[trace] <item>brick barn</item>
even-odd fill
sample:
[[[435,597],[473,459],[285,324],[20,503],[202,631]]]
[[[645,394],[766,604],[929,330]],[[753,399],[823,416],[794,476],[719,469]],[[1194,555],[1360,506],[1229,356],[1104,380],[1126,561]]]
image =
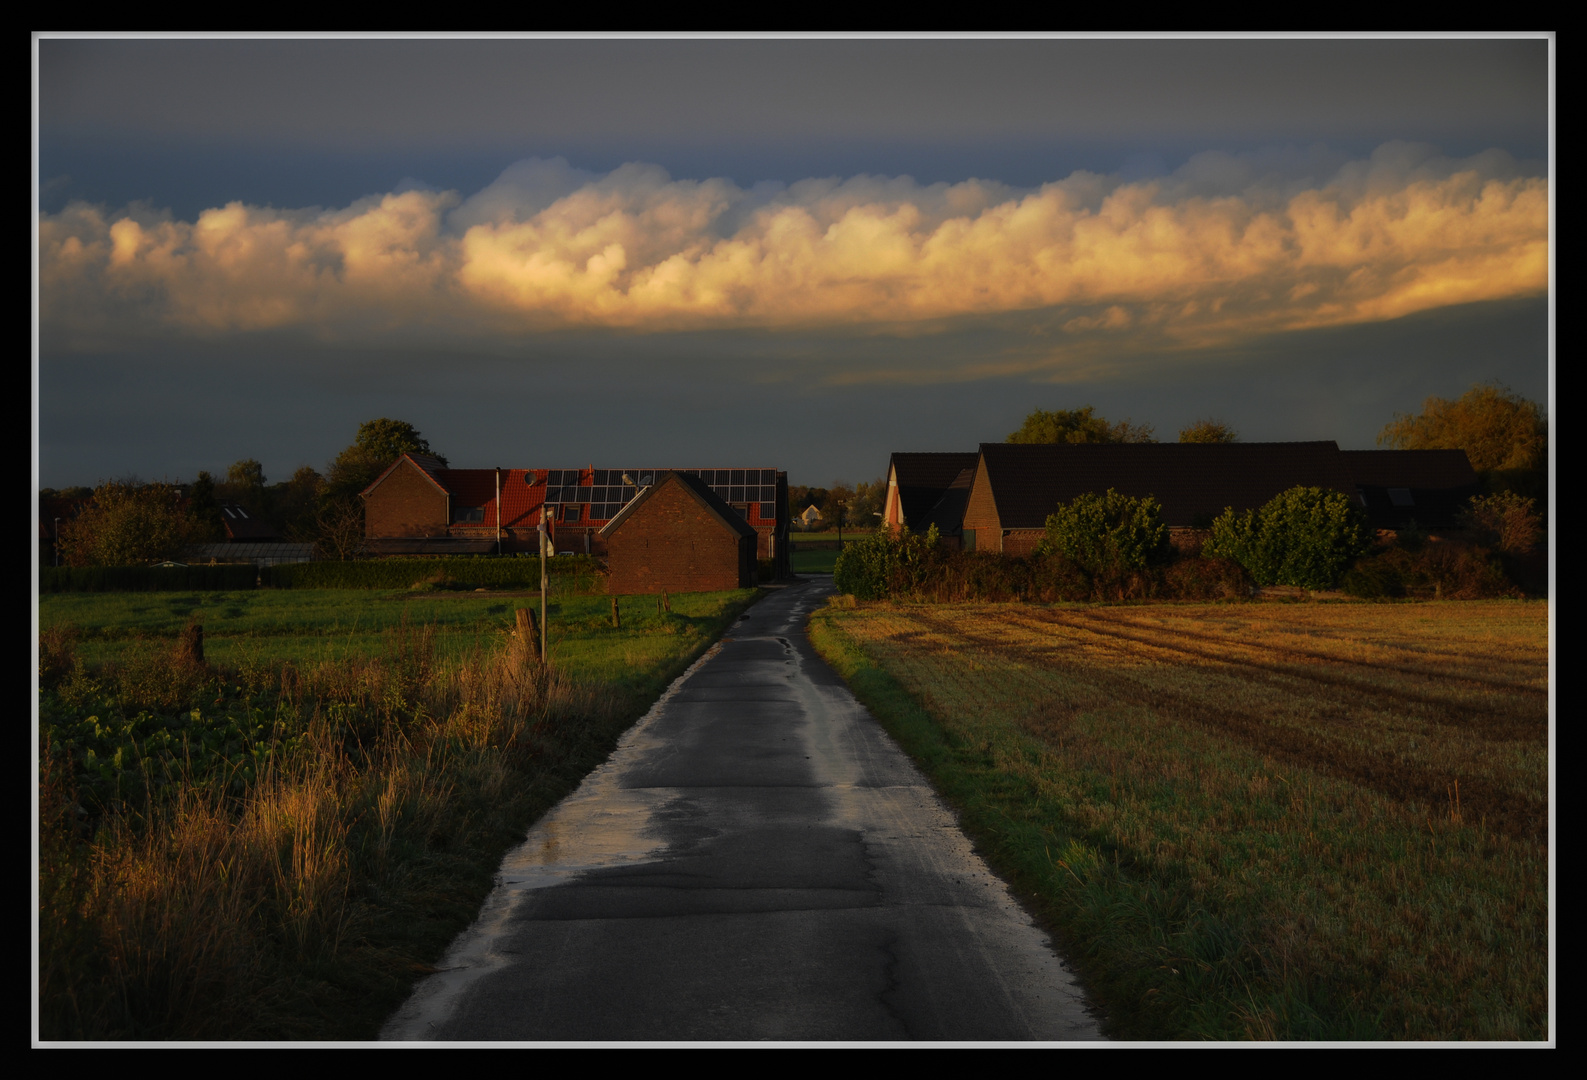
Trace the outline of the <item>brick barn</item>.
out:
[[[548,515],[555,551],[606,556],[603,529],[626,505],[668,470],[647,468],[521,469],[453,469],[426,455],[404,454],[364,490],[366,548],[373,554],[478,554],[538,551],[537,529],[543,512]],[[778,577],[790,573],[787,542],[790,527],[786,473],[772,468],[675,470],[700,481],[756,534],[756,558],[774,560]]]
[[[1226,509],[1253,510],[1295,485],[1331,489],[1350,495],[1367,513],[1381,540],[1391,539],[1397,530],[1411,526],[1446,533],[1457,531],[1459,510],[1480,487],[1463,450],[1341,451],[1333,440],[1307,442],[1208,444],[981,444],[978,454],[894,454],[889,469],[887,525],[922,532],[935,523],[946,545],[1026,555],[1043,539],[1047,515],[1079,495],[1115,489],[1131,497],[1154,496],[1176,546],[1192,550],[1200,545],[1212,520]]]
[[[697,476],[668,471],[610,520],[600,532],[607,553],[609,593],[616,595],[668,592],[683,593],[753,587],[756,581],[756,530]]]

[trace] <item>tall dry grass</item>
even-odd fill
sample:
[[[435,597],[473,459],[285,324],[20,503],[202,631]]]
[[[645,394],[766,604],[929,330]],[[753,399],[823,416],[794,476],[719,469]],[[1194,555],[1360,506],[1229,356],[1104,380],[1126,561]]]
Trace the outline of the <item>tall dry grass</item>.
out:
[[[289,752],[272,755],[252,782],[242,787],[197,776],[168,796],[92,814],[79,800],[70,762],[47,738],[41,748],[40,1033],[44,1039],[199,1039],[367,1037],[475,908],[500,854],[555,791],[554,774],[609,732],[620,705],[602,688],[577,684],[529,662],[528,643],[515,640],[449,664],[436,659],[432,629],[403,626],[383,658],[285,667],[276,672],[278,709],[297,715],[302,727]],[[152,655],[111,674],[134,693],[162,658]],[[51,640],[47,661],[56,671],[70,670],[69,641]],[[401,923],[441,922],[427,935]],[[219,672],[220,681],[267,675]]]

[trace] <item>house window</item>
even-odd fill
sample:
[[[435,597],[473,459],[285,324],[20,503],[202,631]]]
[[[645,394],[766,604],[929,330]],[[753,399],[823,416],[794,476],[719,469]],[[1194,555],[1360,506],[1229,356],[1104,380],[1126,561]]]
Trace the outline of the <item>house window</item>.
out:
[[[569,504],[563,506],[562,522],[575,522],[579,520],[581,508],[579,504]]]
[[[482,506],[467,507],[456,507],[454,515],[454,522],[461,523],[483,523],[484,510]]]
[[[1388,494],[1392,505],[1399,507],[1406,507],[1415,505],[1410,489],[1400,488],[1388,488]]]

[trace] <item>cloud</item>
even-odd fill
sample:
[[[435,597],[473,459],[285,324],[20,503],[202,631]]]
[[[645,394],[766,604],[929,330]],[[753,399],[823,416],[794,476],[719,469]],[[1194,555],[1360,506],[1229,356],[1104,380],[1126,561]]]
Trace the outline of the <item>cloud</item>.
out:
[[[630,164],[602,176],[583,172],[560,160],[520,162],[468,199],[411,184],[342,209],[288,211],[231,203],[184,223],[137,206],[115,213],[80,203],[39,219],[42,323],[66,337],[118,333],[224,334],[286,328],[333,340],[424,329],[465,338],[596,326],[640,333],[684,330],[853,328],[911,334],[949,320],[1051,311],[1051,333],[1067,343],[1125,335],[1160,346],[1195,346],[1276,331],[1383,320],[1453,304],[1539,294],[1547,288],[1548,188],[1500,151],[1452,161],[1421,145],[1387,144],[1367,159],[1341,162],[1317,151],[1256,155],[1201,154],[1173,175],[1137,181],[1080,172],[1036,189],[1018,190],[990,181],[921,185],[905,176],[810,179],[743,189],[725,179],[679,180],[654,165]]]

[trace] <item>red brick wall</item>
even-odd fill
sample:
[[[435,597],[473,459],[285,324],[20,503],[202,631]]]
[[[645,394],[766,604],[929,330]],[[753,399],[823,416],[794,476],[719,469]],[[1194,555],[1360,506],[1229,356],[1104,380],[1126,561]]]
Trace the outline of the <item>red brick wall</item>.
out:
[[[755,581],[755,540],[732,532],[679,484],[667,483],[658,490],[608,537],[608,591],[615,595],[667,592],[697,592],[752,587]]]
[[[447,496],[436,488],[433,482],[412,464],[405,461],[365,498],[366,538],[398,537],[447,536],[449,527]]]
[[[963,529],[976,531],[975,548],[982,551],[1002,551],[1001,525],[992,496],[990,485],[987,480],[985,463],[983,459],[978,465],[963,519]]]
[[[1002,551],[1009,555],[1030,555],[1045,537],[1045,529],[1038,530],[1028,529],[1015,529],[1009,531],[1008,535],[1001,537]]]

